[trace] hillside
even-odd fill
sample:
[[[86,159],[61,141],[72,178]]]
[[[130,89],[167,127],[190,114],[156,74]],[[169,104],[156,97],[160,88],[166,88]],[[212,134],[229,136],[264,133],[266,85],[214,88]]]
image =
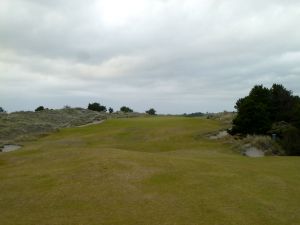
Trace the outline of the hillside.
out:
[[[300,157],[276,157],[250,158],[239,155],[230,145],[220,140],[207,139],[207,134],[220,130],[224,126],[220,121],[201,118],[167,117],[147,117],[149,118],[110,119],[101,124],[82,127],[66,128],[33,142],[27,142],[21,150],[13,152],[0,154],[0,224],[11,225],[58,225],[65,224],[72,225],[85,224],[92,225],[155,224],[159,225],[166,224],[186,225],[199,224],[208,225],[212,224],[249,225],[294,225],[299,224],[300,218]]]
[[[140,116],[143,114],[135,113],[125,114],[120,112],[111,114],[98,112],[80,108],[63,108],[65,109],[49,110],[44,110],[36,112],[28,111],[24,111],[9,113],[0,113],[0,146],[4,144],[13,143],[13,144],[22,143],[23,141],[34,140],[37,138],[54,132],[61,128],[78,126],[110,118],[135,117]]]

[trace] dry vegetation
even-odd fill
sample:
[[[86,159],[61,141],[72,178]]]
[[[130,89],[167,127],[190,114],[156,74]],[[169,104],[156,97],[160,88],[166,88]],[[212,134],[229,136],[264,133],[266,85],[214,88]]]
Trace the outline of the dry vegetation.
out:
[[[143,116],[143,114],[135,113],[125,113],[119,112],[111,114],[98,112],[80,108],[63,108],[65,109],[53,110],[44,110],[36,112],[27,111],[27,112],[22,111],[6,114],[8,113],[0,113],[0,146],[6,144],[16,144],[31,140],[35,140],[39,137],[44,136],[50,133],[57,131],[61,128],[78,126],[102,120],[109,118],[117,118],[132,117]]]

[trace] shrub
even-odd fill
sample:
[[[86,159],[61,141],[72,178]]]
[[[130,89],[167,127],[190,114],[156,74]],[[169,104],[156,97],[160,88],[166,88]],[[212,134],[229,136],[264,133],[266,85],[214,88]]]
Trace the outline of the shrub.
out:
[[[113,108],[109,107],[109,110],[108,110],[110,114],[114,112]]]
[[[201,117],[205,115],[204,113],[200,112],[197,112],[193,113],[189,113],[191,114],[184,113],[183,116],[190,117]]]
[[[123,105],[120,109],[120,111],[124,112],[125,113],[129,113],[134,111],[128,107],[124,106]]]
[[[280,143],[284,148],[285,150],[287,155],[298,156],[300,156],[300,130],[293,126],[289,126],[288,129],[284,130],[282,134],[282,140],[281,138]]]
[[[46,109],[42,106],[40,106],[36,108],[35,111],[36,112],[45,110]]]
[[[152,108],[146,111],[146,113],[150,115],[155,115],[156,114],[156,110]]]
[[[94,102],[96,103],[89,103],[88,108],[89,110],[101,112],[105,112],[107,111],[106,107],[101,105],[101,104]]]
[[[284,148],[286,156],[287,155],[300,155],[300,129],[288,123],[284,122],[278,122],[280,123],[275,123],[270,131],[270,133],[275,133],[278,137],[278,143]]]

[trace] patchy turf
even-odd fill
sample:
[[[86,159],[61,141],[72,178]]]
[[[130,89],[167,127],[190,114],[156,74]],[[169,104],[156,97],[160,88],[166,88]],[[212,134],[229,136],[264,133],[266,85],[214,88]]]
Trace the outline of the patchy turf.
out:
[[[300,157],[278,157],[248,158],[235,153],[230,145],[218,140],[210,140],[206,135],[224,127],[219,121],[196,118],[172,117],[150,117],[148,118],[116,119],[108,120],[101,124],[78,128],[67,128],[31,143],[27,143],[21,151],[0,154],[0,220],[2,225],[58,225],[65,224],[69,225],[130,224],[180,224],[185,225],[194,224],[267,225],[300,224]]]

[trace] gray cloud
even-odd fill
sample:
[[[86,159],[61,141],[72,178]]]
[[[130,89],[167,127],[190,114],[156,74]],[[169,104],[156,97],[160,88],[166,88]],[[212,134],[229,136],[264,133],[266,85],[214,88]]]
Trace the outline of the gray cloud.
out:
[[[141,112],[149,107],[155,107],[160,112],[180,113],[184,112],[232,110],[236,99],[246,94],[254,84],[263,84],[269,86],[274,82],[281,83],[296,93],[300,94],[300,45],[300,33],[297,29],[300,25],[300,2],[295,0],[288,1],[270,0],[263,1],[213,0],[198,1],[194,0],[181,1],[177,0],[130,0],[126,1],[116,0],[89,1],[35,0],[1,0],[0,8],[0,105],[8,110],[32,109],[41,104],[51,107],[60,107],[64,105],[85,106],[88,102],[96,101],[116,107],[126,104]]]

